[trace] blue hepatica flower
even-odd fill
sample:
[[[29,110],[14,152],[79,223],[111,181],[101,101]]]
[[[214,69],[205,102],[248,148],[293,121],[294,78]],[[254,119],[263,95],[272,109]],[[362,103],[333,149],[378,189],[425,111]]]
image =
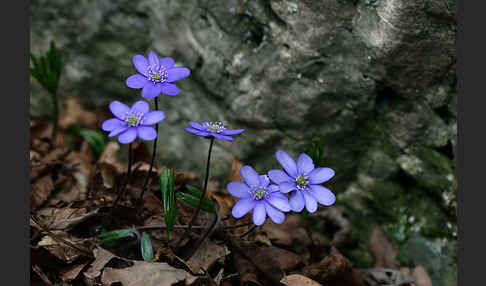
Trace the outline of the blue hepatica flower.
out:
[[[284,212],[290,211],[290,206],[287,197],[279,191],[278,185],[270,185],[270,181],[267,175],[259,175],[251,166],[243,166],[240,171],[242,177],[244,182],[235,181],[231,182],[226,186],[230,194],[241,199],[233,206],[232,215],[237,219],[242,217],[252,210],[253,210],[253,221],[255,225],[262,225],[268,215],[273,222],[280,224],[285,220]]]
[[[110,132],[108,137],[118,136],[118,141],[123,144],[128,144],[133,142],[137,137],[148,141],[153,140],[157,137],[157,133],[155,129],[150,126],[154,125],[165,119],[165,115],[163,111],[155,111],[149,112],[150,107],[148,103],[142,100],[135,102],[131,108],[124,104],[118,101],[114,101],[110,103],[109,107],[111,111],[115,116],[114,118],[106,120],[102,125],[102,130]]]
[[[174,60],[169,57],[159,59],[153,51],[150,51],[148,55],[148,59],[141,55],[135,55],[133,58],[133,63],[138,73],[127,78],[126,83],[127,86],[134,89],[138,89],[142,88],[142,97],[149,98],[153,98],[157,96],[161,93],[173,96],[177,96],[179,92],[178,87],[173,82],[186,77],[190,75],[190,71],[188,68],[180,67],[174,67]]]
[[[196,122],[191,122],[187,123],[193,128],[184,128],[186,131],[202,137],[208,138],[212,137],[219,140],[234,141],[234,139],[230,136],[241,134],[246,129],[229,129],[224,126],[221,122],[211,122],[206,120],[202,125]]]
[[[276,153],[276,158],[285,171],[279,170],[271,170],[267,173],[272,181],[279,185],[281,193],[290,193],[289,201],[292,211],[297,212],[303,211],[304,205],[309,213],[314,213],[317,209],[317,203],[327,206],[332,205],[336,199],[334,194],[328,189],[320,185],[333,177],[335,173],[331,168],[315,168],[312,160],[307,154],[301,153],[296,163],[285,151],[279,150]]]

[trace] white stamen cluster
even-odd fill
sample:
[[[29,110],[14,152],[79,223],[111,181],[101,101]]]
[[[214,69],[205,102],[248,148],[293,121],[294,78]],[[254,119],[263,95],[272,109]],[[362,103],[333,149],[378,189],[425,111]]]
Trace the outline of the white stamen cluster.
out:
[[[147,78],[155,84],[156,83],[162,83],[166,82],[168,77],[168,73],[164,66],[157,66],[154,70],[150,64],[147,68],[146,73]]]
[[[204,126],[208,132],[217,133],[222,133],[226,128],[223,124],[223,123],[219,121],[215,122],[211,122],[207,121],[203,124]]]
[[[303,191],[307,190],[309,183],[308,178],[303,176],[297,176],[295,179],[295,180],[297,184],[296,188],[299,190]]]
[[[130,126],[135,127],[139,125],[143,122],[143,113],[139,112],[133,112],[129,111],[131,112],[127,112],[123,118],[122,118],[125,123],[126,124]]]
[[[252,186],[249,192],[253,199],[256,200],[260,200],[264,198],[267,199],[269,195],[268,190],[266,187],[260,186]]]

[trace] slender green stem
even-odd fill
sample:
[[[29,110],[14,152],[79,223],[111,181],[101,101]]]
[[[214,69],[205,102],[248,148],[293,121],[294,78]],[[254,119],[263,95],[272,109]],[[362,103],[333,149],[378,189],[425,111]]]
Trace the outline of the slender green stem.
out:
[[[138,200],[139,200],[138,207],[138,214],[140,214],[142,210],[143,206],[143,198],[144,194],[148,187],[149,180],[154,164],[156,155],[157,147],[157,140],[159,135],[158,132],[158,128],[159,126],[158,122],[155,126],[156,134],[157,132],[157,137],[154,139],[152,156],[150,166],[147,175],[145,176],[144,183],[142,189],[142,191]],[[158,97],[154,97],[154,102],[155,110],[158,110]]]
[[[128,147],[128,162],[127,173],[125,177],[124,182],[122,186],[119,190],[115,201],[112,208],[113,209],[116,207],[121,197],[125,190],[129,180],[131,174],[132,160],[132,152],[133,154],[132,147],[132,143],[130,143]]]
[[[51,93],[53,105],[53,127],[51,137],[51,141],[53,145],[57,134],[58,129],[59,111],[59,104],[58,99],[57,92],[53,92]]]
[[[211,139],[208,153],[206,169],[205,180],[203,190],[197,207],[186,230],[183,235],[180,239],[175,249],[179,248],[179,247],[183,240],[185,236],[186,236],[190,233],[192,225],[193,225],[202,206],[203,200],[206,194],[208,181],[209,177],[210,162],[212,149],[214,141],[214,137],[211,137]]]

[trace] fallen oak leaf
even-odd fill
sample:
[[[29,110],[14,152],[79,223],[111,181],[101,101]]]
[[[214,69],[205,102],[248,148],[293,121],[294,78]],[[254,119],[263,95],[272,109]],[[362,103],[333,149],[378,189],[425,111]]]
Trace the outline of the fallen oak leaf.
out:
[[[284,277],[280,282],[285,285],[288,286],[321,286],[323,285],[311,279],[299,274],[292,274]]]
[[[44,222],[49,225],[49,229],[54,230],[62,230],[66,229],[71,228],[93,216],[97,214],[99,209],[88,212],[86,208],[81,208],[77,209],[75,208],[67,207],[62,209],[56,208],[45,208],[38,211],[37,214]]]
[[[216,262],[224,258],[230,253],[227,247],[218,245],[211,241],[205,240],[191,258],[187,261],[187,265],[191,268],[192,273],[204,273],[208,271]]]
[[[87,264],[88,263],[85,263],[77,265],[69,267],[68,267],[60,271],[60,278],[65,282],[70,282],[77,278],[80,273]]]
[[[175,268],[166,263],[134,261],[132,266],[122,269],[118,269],[107,267],[104,269],[101,280],[103,285],[111,285],[114,283],[118,282],[125,286],[136,286],[140,285],[149,286],[170,286],[175,283],[189,279],[198,278],[183,270]]]
[[[54,184],[50,175],[46,175],[37,180],[34,184],[31,185],[30,196],[30,207],[31,211],[35,210],[39,207],[44,204],[54,190]]]

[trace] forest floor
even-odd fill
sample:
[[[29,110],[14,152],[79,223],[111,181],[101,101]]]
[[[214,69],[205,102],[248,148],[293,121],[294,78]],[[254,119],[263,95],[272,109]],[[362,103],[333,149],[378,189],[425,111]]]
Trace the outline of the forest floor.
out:
[[[132,171],[117,207],[113,206],[119,190],[124,186],[127,170],[126,153],[124,146],[112,141],[100,143],[94,134],[73,129],[78,124],[85,130],[98,130],[102,122],[110,116],[106,108],[95,111],[85,110],[76,98],[66,102],[66,108],[59,121],[60,130],[54,142],[50,140],[52,125],[31,120],[30,131],[30,219],[31,285],[243,285],[351,285],[403,285],[430,286],[432,283],[424,267],[401,268],[396,266],[397,248],[380,227],[373,230],[370,237],[371,253],[375,260],[375,268],[358,270],[340,251],[354,225],[337,207],[321,207],[316,213],[304,215],[289,214],[283,224],[277,225],[267,219],[263,226],[254,228],[249,214],[237,221],[231,215],[231,209],[236,201],[226,190],[222,183],[212,179],[207,195],[216,209],[215,213],[201,211],[189,235],[184,235],[195,208],[177,200],[178,219],[167,244],[160,178],[164,167],[158,165],[149,173],[151,151],[144,142],[134,145]],[[188,192],[188,186],[198,186],[202,179],[190,172],[179,172],[175,170],[175,192]],[[99,236],[103,232],[127,229],[131,233],[111,243],[103,243]],[[242,164],[234,157],[230,180],[241,180],[239,172]],[[310,222],[317,220],[325,224],[325,235]],[[145,178],[149,178],[149,187],[139,204]],[[142,248],[144,233],[148,234],[149,247]],[[207,234],[207,238],[195,249],[200,238]],[[152,259],[146,259],[146,250],[151,250]]]

